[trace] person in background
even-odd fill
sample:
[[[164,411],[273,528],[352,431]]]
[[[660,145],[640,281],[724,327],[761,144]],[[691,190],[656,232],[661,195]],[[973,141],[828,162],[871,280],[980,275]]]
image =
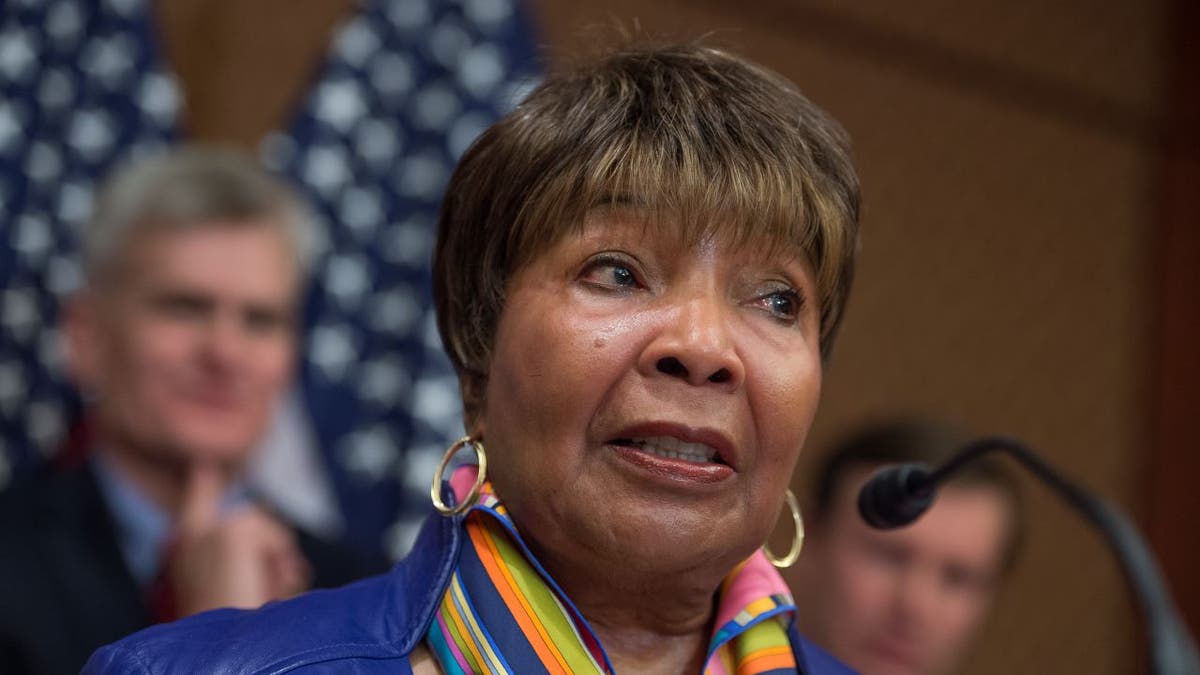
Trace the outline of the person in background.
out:
[[[337,586],[386,568],[385,560],[299,531],[254,498],[242,473],[292,377],[300,297],[312,226],[304,206],[282,182],[234,151],[191,146],[142,160],[117,173],[102,191],[82,239],[86,283],[62,312],[70,372],[86,401],[87,458],[79,467],[49,473],[6,493],[0,505],[0,673],[76,673],[94,648],[151,624],[222,606],[253,607],[318,586]]]
[[[888,464],[915,462],[937,465],[969,440],[947,427],[919,421],[900,421],[871,426],[851,436],[831,452],[815,475],[815,504],[806,511],[807,537],[794,579],[801,626],[813,640],[856,669],[872,675],[943,675],[954,672],[986,617],[1000,583],[1013,560],[1022,529],[1019,494],[1011,476],[994,463],[983,460],[968,465],[940,490],[932,507],[914,524],[891,532],[873,529],[860,518],[856,504],[860,488],[876,471]]]

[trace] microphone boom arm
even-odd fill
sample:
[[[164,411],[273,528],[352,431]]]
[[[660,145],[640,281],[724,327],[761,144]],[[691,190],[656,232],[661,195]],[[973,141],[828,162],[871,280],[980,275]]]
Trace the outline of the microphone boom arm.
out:
[[[1144,618],[1149,639],[1153,675],[1200,675],[1200,658],[1194,641],[1184,626],[1162,580],[1157,563],[1134,525],[1119,507],[1094,495],[1066,478],[1019,441],[1006,437],[997,436],[978,439],[970,443],[951,460],[929,474],[927,484],[931,487],[939,484],[963,465],[990,451],[1002,450],[1020,462],[1101,531],[1108,546],[1117,559],[1126,578],[1133,587]]]

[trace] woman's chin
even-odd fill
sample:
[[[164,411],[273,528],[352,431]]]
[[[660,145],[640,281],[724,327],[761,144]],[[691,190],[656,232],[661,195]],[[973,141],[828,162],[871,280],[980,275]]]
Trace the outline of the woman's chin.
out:
[[[643,538],[626,540],[616,553],[624,562],[616,572],[624,577],[623,584],[633,589],[650,583],[653,587],[672,587],[700,589],[707,593],[715,591],[722,580],[745,556],[731,554],[735,547],[714,544],[702,533],[685,531],[681,528],[648,528]]]
[[[557,489],[523,484],[498,475],[495,484],[524,537],[534,540],[535,552],[553,566],[570,560],[572,565],[590,568],[593,572],[626,576],[632,584],[647,576],[712,570],[712,574],[697,574],[694,578],[718,582],[724,573],[753,552],[761,540],[753,539],[760,530],[746,493],[744,477],[725,464],[691,462],[678,458],[662,457],[620,445],[606,444],[586,462],[575,479],[561,481]]]
[[[607,518],[620,520],[609,523],[605,537],[591,540],[604,542],[606,549],[598,557],[627,574],[668,575],[710,569],[715,582],[757,547],[746,535],[755,528],[737,521],[735,513],[705,502],[687,502],[676,499],[623,494],[614,496],[607,506]]]
[[[624,445],[604,445],[607,478],[605,516],[620,533],[608,538],[626,558],[675,567],[700,564],[713,555],[727,556],[733,543],[757,527],[747,521],[746,499],[740,492],[739,474],[726,464],[715,462],[695,462],[680,458],[664,457]],[[749,545],[747,555],[755,546]]]

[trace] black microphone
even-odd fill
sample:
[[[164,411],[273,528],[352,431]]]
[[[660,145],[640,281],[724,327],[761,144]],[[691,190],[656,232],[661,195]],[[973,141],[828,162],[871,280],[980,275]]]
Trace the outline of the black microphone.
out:
[[[921,464],[907,464],[886,467],[875,474],[860,491],[858,501],[859,514],[870,525],[878,529],[893,529],[912,523],[929,508],[936,496],[936,489],[960,468],[983,454],[994,450],[1006,452],[1029,470],[1099,530],[1118,561],[1140,605],[1149,637],[1152,675],[1200,675],[1200,660],[1194,640],[1183,624],[1162,580],[1157,563],[1132,522],[1119,507],[1093,495],[1088,491],[1072,482],[1019,441],[1004,437],[989,437],[976,440],[964,446],[939,468],[932,470]]]
[[[877,472],[861,490],[858,499],[858,507],[861,517],[875,529],[894,529],[910,524],[922,515],[933,502],[936,493],[929,469],[923,464],[911,463],[886,467]]]

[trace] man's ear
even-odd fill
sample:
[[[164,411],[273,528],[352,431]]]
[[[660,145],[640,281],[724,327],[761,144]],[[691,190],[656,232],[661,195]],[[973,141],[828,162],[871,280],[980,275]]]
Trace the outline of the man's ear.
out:
[[[65,360],[68,374],[86,399],[95,394],[95,387],[100,376],[100,366],[103,338],[101,333],[98,303],[94,291],[82,290],[71,295],[62,306],[59,317],[59,326],[65,342]]]

